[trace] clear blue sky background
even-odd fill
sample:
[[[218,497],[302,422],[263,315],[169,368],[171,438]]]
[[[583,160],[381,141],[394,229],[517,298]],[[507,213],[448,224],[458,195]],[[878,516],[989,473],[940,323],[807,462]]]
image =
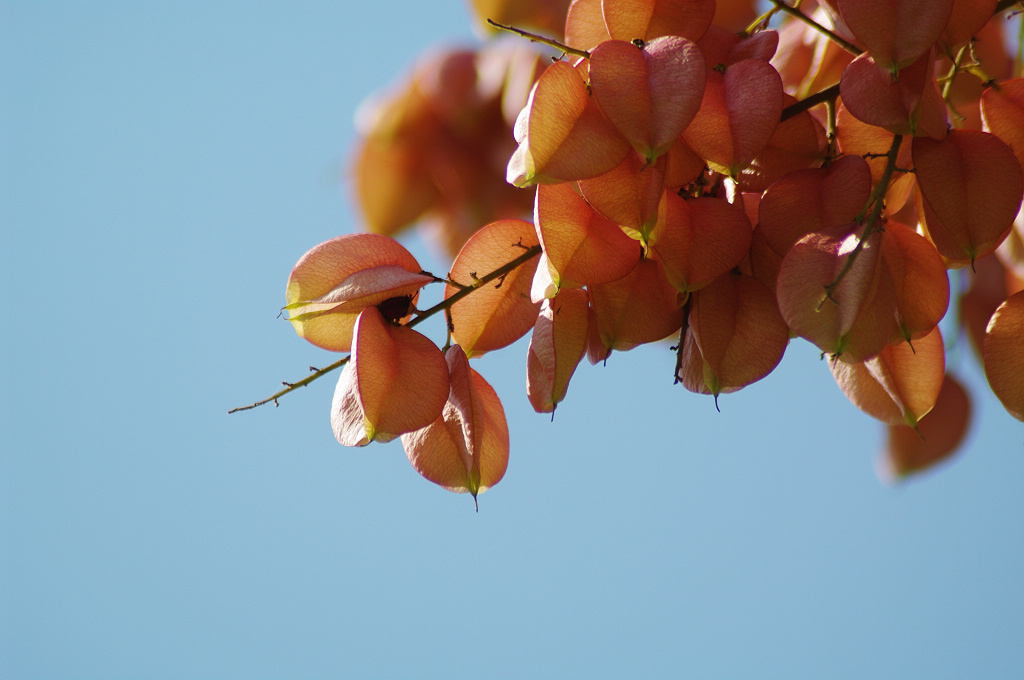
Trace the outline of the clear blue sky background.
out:
[[[953,360],[978,399],[970,442],[956,461],[895,490],[877,482],[873,468],[882,428],[848,404],[809,344],[795,341],[775,375],[714,405],[671,384],[672,353],[660,346],[614,356],[606,367],[582,366],[554,423],[530,410],[524,393],[525,345],[521,344],[477,364],[505,401],[514,446],[509,472],[474,514],[470,497],[449,494],[417,477],[397,444],[344,450],[332,438],[328,414],[335,378],[327,378],[269,408],[228,416],[227,409],[253,401],[333,358],[301,341],[278,315],[289,269],[311,245],[360,227],[338,177],[352,148],[352,117],[359,100],[401,74],[421,48],[449,39],[472,40],[460,0],[424,3],[385,0],[369,3],[307,2],[0,2],[0,221],[3,282],[0,498],[0,678],[648,678],[1021,678],[1024,672],[1024,429],[987,396],[969,353],[955,350]],[[444,270],[415,239],[408,242],[425,264]]]

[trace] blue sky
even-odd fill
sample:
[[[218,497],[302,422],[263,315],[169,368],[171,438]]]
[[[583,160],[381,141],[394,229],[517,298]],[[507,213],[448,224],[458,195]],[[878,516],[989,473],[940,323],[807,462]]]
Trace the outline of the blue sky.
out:
[[[897,489],[879,484],[872,468],[883,430],[846,401],[809,344],[796,340],[773,376],[714,404],[672,385],[673,354],[659,345],[616,356],[604,367],[581,366],[553,423],[533,413],[525,397],[524,343],[475,363],[503,399],[513,438],[509,473],[479,501],[445,492],[416,476],[397,444],[345,450],[334,441],[328,419],[335,378],[326,378],[270,407],[228,416],[228,408],[252,402],[334,358],[299,339],[278,315],[290,266],[310,246],[360,227],[340,177],[353,144],[352,115],[362,98],[401,75],[421,49],[447,41],[471,42],[467,12],[458,0],[424,4],[386,0],[350,8],[338,3],[120,3],[0,2],[0,266],[11,300],[0,328],[3,448],[0,470],[0,678],[658,677],[745,678],[1019,678],[1024,665],[1024,430],[989,395],[968,351],[955,349],[951,359],[977,399],[971,438],[958,459]],[[429,268],[445,269],[414,236],[406,242]]]

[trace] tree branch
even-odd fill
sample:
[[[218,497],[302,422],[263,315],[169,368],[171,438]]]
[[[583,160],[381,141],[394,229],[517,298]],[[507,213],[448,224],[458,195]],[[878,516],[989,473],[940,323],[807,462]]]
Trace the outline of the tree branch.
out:
[[[831,100],[835,100],[839,95],[839,82],[829,87],[805,98],[783,109],[780,122],[784,121],[821,103]]]
[[[580,50],[573,48],[549,38],[536,34],[511,26],[503,25],[488,18],[487,23],[492,26],[501,30],[507,31],[528,39],[532,42],[546,45],[562,52],[583,58],[589,58],[590,53],[584,50]]]
[[[240,411],[250,410],[268,403],[272,401],[277,405],[277,399],[299,388],[304,387],[325,374],[335,370],[348,362],[351,356],[346,356],[338,361],[322,369],[318,369],[311,375],[301,380],[294,383],[289,383],[285,382],[286,388],[264,399],[249,405],[234,408],[228,411],[228,415]]]
[[[492,281],[501,278],[541,253],[542,249],[539,244],[526,249],[523,254],[486,275],[474,281],[474,285],[462,287],[452,295],[436,305],[418,314],[415,319],[411,320],[406,326],[412,328],[441,311],[449,309],[457,302],[481,287]],[[273,395],[249,405],[230,409],[227,414],[253,409],[271,402],[277,403],[278,399],[299,388],[306,386],[324,375],[341,367],[349,361],[350,356],[346,356],[338,361],[322,369],[316,370],[312,375],[293,383],[283,382],[286,387]]]

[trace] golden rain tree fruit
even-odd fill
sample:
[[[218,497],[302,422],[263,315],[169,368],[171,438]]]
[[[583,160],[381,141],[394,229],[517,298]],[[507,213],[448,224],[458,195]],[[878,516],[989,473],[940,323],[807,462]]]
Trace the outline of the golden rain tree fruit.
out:
[[[356,318],[366,307],[380,304],[391,298],[408,296],[413,303],[420,289],[433,280],[422,273],[418,262],[401,244],[387,236],[363,233],[340,236],[320,244],[302,256],[292,271],[287,284],[285,309],[290,314],[289,319],[299,336],[322,348],[340,352],[349,351]]]
[[[495,391],[477,371],[470,367],[467,357],[459,345],[453,345],[444,357],[450,377],[450,389],[439,416],[425,427],[402,435],[402,444],[412,465],[422,476],[450,491],[471,493],[475,501],[478,494],[497,484],[503,477],[507,468],[509,451],[509,434],[503,408]]]
[[[388,442],[403,434],[423,427],[438,417],[448,395],[449,387],[448,368],[440,351],[432,341],[415,330],[389,323],[374,306],[362,311],[356,320],[351,358],[343,370],[335,391],[331,412],[331,422],[337,441],[346,446],[366,446],[370,441]]]

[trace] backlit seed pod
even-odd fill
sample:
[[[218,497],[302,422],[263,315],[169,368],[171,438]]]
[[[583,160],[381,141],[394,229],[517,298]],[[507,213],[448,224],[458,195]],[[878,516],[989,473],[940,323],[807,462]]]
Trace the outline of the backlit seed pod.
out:
[[[557,282],[558,277],[558,273],[551,264],[546,254],[541,251],[531,284],[530,293],[530,300],[534,303],[540,303],[547,299],[554,297],[559,291],[559,286]]]
[[[555,185],[540,185],[536,191],[535,214],[536,230],[553,277],[553,283],[559,288],[565,285],[578,286],[605,283],[621,278],[630,272],[642,254],[639,242],[627,236],[619,226],[597,212],[576,192],[573,184],[564,183]]]
[[[882,252],[883,266],[893,286],[900,336],[907,340],[912,340],[931,332],[945,315],[949,304],[949,290],[948,275],[941,257],[930,242],[911,228],[890,219],[886,224],[882,240]]]
[[[640,259],[630,274],[613,282],[589,287],[596,325],[601,343],[607,350],[626,351],[639,345],[660,340],[677,331],[681,327],[683,316],[676,289],[670,284],[660,263],[650,259]]]
[[[846,66],[855,56],[817,30],[800,22],[788,22],[779,29],[779,49],[771,61],[782,77],[787,91],[798,99],[802,99],[839,81]],[[820,7],[811,16],[820,23],[827,20],[825,12]]]
[[[971,420],[971,403],[967,393],[957,380],[947,374],[933,409],[918,422],[916,429],[906,425],[889,426],[886,446],[877,466],[879,477],[888,482],[897,482],[908,476],[931,468],[953,454],[966,436]]]
[[[870,171],[870,185],[877,185],[883,176],[888,160],[887,155],[894,142],[894,135],[882,128],[862,122],[848,111],[841,103],[837,111],[836,139],[845,158],[855,156],[865,160]],[[884,209],[886,214],[893,214],[905,206],[911,196],[915,182],[914,173],[903,172],[895,175],[886,193]],[[913,167],[911,144],[909,139],[903,139],[897,153],[896,168],[908,169]]]
[[[763,30],[746,37],[741,37],[736,32],[728,30],[718,25],[712,25],[697,43],[705,58],[705,62],[710,69],[726,67],[747,59],[756,59],[767,62],[773,58],[779,43],[779,33],[773,30]]]
[[[996,249],[1009,232],[1020,207],[1024,189],[1021,167],[1009,146],[992,134],[974,130],[954,130],[942,142],[921,137],[913,139],[913,159],[916,172],[918,211],[925,234],[950,266],[964,266]]]
[[[387,236],[362,233],[341,236],[320,244],[302,256],[291,272],[286,291],[287,305],[283,308],[290,313],[289,319],[299,336],[322,348],[338,352],[350,351],[353,327],[360,312],[367,307],[381,304],[392,298],[409,297],[413,303],[421,287],[432,282],[432,278],[421,273],[421,267],[413,256],[396,241]]]
[[[889,425],[907,425],[914,427],[934,406],[944,381],[945,369],[945,356],[941,333],[937,326],[931,333],[911,343],[903,342],[889,345],[876,357],[864,362],[848,362],[838,358],[829,361],[832,374],[840,388],[853,404],[869,415]]]
[[[366,446],[370,441],[388,442],[404,433],[424,427],[439,416],[449,393],[448,370],[443,355],[433,342],[415,330],[387,322],[375,307],[368,307],[360,313],[355,325],[351,358],[343,370],[335,391],[331,413],[332,428],[338,441],[345,446]]]
[[[586,350],[589,320],[589,303],[587,291],[581,289],[563,289],[554,298],[544,301],[537,322],[534,327],[528,352],[527,373],[527,392],[530,403],[538,413],[553,412],[555,408],[565,397],[569,382]]]
[[[452,255],[479,225],[500,218],[525,216],[533,197],[504,182],[507,160],[516,146],[510,130],[534,82],[546,64],[537,52],[526,46],[503,43],[472,50],[431,51],[418,61],[411,76],[394,93],[378,93],[359,107],[355,122],[362,140],[356,150],[352,170],[354,195],[369,231],[390,235],[423,219]]]
[[[664,187],[673,191],[677,191],[698,179],[704,173],[706,166],[704,159],[697,155],[685,142],[681,136],[666,154],[664,175]]]
[[[1008,236],[997,249],[995,254],[1007,269],[1018,279],[1024,278],[1024,204],[1021,209]]]
[[[755,276],[771,289],[775,289],[779,268],[785,256],[796,242],[811,233],[823,230],[834,225],[852,222],[866,203],[871,191],[871,179],[867,164],[858,156],[842,156],[827,167],[795,171],[779,179],[766,190],[758,207],[758,220],[751,249],[751,265]]]
[[[577,49],[589,50],[610,39],[629,41],[636,39],[649,41],[661,36],[678,36],[693,41],[699,40],[710,25],[716,12],[715,0],[619,0],[615,2],[604,2],[600,0],[573,0],[566,21],[565,30],[566,44]]]
[[[601,43],[611,38],[606,27],[602,11],[602,0],[573,0],[568,11],[565,28],[566,45],[578,49],[588,51]]]
[[[371,137],[365,140],[356,152],[352,168],[356,197],[368,228],[376,233],[391,236],[416,221],[438,201],[439,190],[424,170],[422,153],[413,147]]]
[[[474,497],[498,483],[507,469],[509,450],[509,433],[502,405],[495,391],[479,373],[470,367],[465,354],[458,345],[452,345],[445,356],[450,382],[450,390],[440,415],[426,427],[402,435],[402,444],[412,465],[422,476],[450,491],[458,493],[470,492]]]
[[[733,205],[722,199],[709,197],[685,200],[675,194],[667,194],[665,218],[660,221],[650,237],[650,255],[662,264],[669,282],[682,293],[699,290],[738,265],[749,251],[752,235],[751,225],[742,208]]]
[[[988,87],[981,95],[981,112],[985,130],[997,136],[1012,149],[1019,163],[1024,167],[1024,77],[1000,83],[997,87]]]
[[[715,395],[735,391],[768,375],[780,362],[789,340],[789,331],[779,312],[773,293],[758,280],[746,275],[727,274],[693,294],[689,315],[689,325],[683,348],[682,361],[677,378],[689,391]]]
[[[588,327],[586,343],[586,353],[588,361],[593,365],[606,361],[613,350],[606,346],[602,339],[597,316],[593,306],[593,295],[588,290],[588,299],[590,302],[588,309]]]
[[[977,357],[981,360],[985,334],[989,322],[996,309],[1011,295],[1022,289],[1013,285],[1017,280],[1007,269],[996,255],[992,254],[976,261],[969,277],[969,287],[961,293],[956,307],[958,312],[957,322],[964,330]]]
[[[714,26],[720,26],[737,33],[745,30],[761,13],[758,0],[717,0],[714,17]]]
[[[951,14],[944,29],[937,42],[943,53],[950,57],[955,59],[956,50],[978,33],[993,16],[998,0],[954,0]]]
[[[780,312],[791,330],[816,345],[824,352],[835,355],[847,354],[852,360],[866,360],[878,354],[885,346],[898,338],[896,303],[892,283],[882,264],[881,233],[877,232],[867,237],[859,247],[861,225],[841,225],[803,238],[794,245],[784,259],[779,272],[776,289]]]
[[[774,182],[792,172],[818,165],[824,160],[827,144],[825,130],[815,118],[805,111],[781,122],[776,128],[767,144],[754,158],[736,179],[740,190],[746,192],[762,192]],[[783,102],[788,105],[797,101],[786,94]]]
[[[504,277],[486,284],[478,284],[479,278],[513,261],[538,242],[534,226],[522,220],[502,220],[482,227],[466,243],[453,263],[449,276],[457,285],[477,287],[473,293],[454,303],[448,313],[453,338],[471,358],[512,343],[532,329],[541,305],[530,300],[531,286],[538,261],[536,257],[507,273]],[[448,283],[445,288],[445,299],[450,298],[462,289]]]
[[[891,73],[895,73],[914,61],[928,50],[943,32],[951,16],[954,0],[931,0],[924,2],[917,0],[837,0],[837,4],[845,24],[867,50],[876,62]]]
[[[962,49],[978,66],[971,69],[978,73],[983,73],[993,80],[987,83],[979,78],[954,78],[950,90],[944,97],[949,104],[952,118],[956,119],[954,127],[961,129],[984,129],[980,107],[980,100],[984,90],[995,85],[1000,86],[1018,74],[1015,70],[1013,54],[1018,50],[1007,50],[1011,40],[1007,34],[1011,24],[1003,19],[1011,15],[990,15],[990,20],[976,32],[970,44],[955,48],[953,60]],[[937,66],[939,73],[950,64],[948,53],[938,42],[935,49],[947,56]],[[958,4],[985,0],[956,0]]]
[[[737,176],[769,142],[781,118],[783,95],[781,78],[771,65],[759,59],[748,59],[726,67],[724,74],[714,71],[709,71],[703,98],[697,115],[683,133],[684,141],[715,170],[733,177]]]
[[[987,326],[983,348],[983,357],[986,376],[993,391],[1010,414],[1019,420],[1024,420],[1024,290],[1011,296],[996,309]]]
[[[660,36],[680,36],[695,41],[699,39],[711,23],[715,12],[715,2],[711,0],[619,0],[612,2],[603,0],[601,4],[605,23],[612,39],[628,41],[639,37],[648,42]]]
[[[640,155],[649,163],[667,151],[694,117],[701,104],[706,77],[704,61],[700,51],[692,42],[675,35],[653,39],[639,48],[631,42],[616,40],[605,41],[592,50],[590,58],[590,83],[594,95],[607,117]]]
[[[595,177],[609,171],[621,162],[629,150],[629,144],[604,115],[577,69],[561,60],[548,67],[534,86],[527,103],[515,124],[515,139],[519,145],[508,163],[506,177],[509,183],[519,187],[542,183],[553,183]]]
[[[687,156],[685,146],[677,139],[672,151],[650,165],[635,152],[630,152],[623,161],[613,170],[598,177],[579,181],[580,190],[587,202],[598,212],[632,236],[644,240],[659,219],[659,207],[663,206],[669,163],[674,155],[677,161],[676,171],[687,183],[697,176],[703,168],[703,161],[699,160],[696,168],[686,169],[682,167],[692,156]],[[682,150],[676,150],[682,144]]]
[[[923,55],[915,62],[900,71],[897,77],[863,53],[851,62],[844,71],[840,84],[840,92],[844,106],[855,117],[866,124],[879,127],[894,134],[943,139],[947,129],[946,107],[938,88],[933,71],[933,59],[930,52]]]

